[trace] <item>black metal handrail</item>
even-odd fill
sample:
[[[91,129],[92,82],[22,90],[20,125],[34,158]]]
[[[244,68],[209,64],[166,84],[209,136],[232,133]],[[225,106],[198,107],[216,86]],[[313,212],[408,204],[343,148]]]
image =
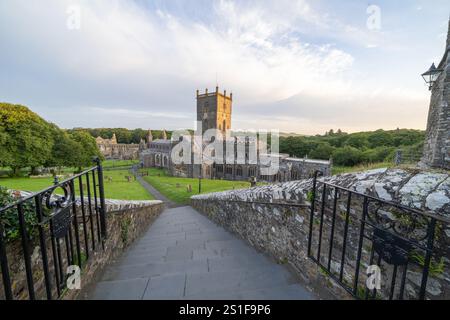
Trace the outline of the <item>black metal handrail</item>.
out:
[[[17,201],[6,206],[0,208],[0,213],[9,209],[15,207],[20,203],[22,203],[33,198],[38,194],[42,194],[56,189],[65,185],[71,181],[79,177],[87,174],[93,171],[97,170],[97,167],[93,167],[91,168],[86,170],[80,173],[74,175],[67,179],[57,183],[45,189],[30,194],[24,197],[22,197]]]
[[[420,284],[416,289],[414,297],[422,300],[426,298],[428,281],[433,255],[437,255],[435,239],[438,224],[448,225],[450,221],[448,218],[368,195],[318,179],[320,172],[316,172],[313,183],[308,242],[308,257],[322,268],[325,272],[355,298],[362,299],[390,298],[404,299],[405,287],[408,280],[408,272],[409,268],[415,268],[414,272],[421,274]],[[361,285],[361,280],[368,277],[360,270],[363,263],[369,266],[375,266],[383,270],[385,287],[380,290]],[[348,245],[351,235],[357,243],[357,247]],[[414,254],[422,256],[421,263],[413,259]],[[343,222],[337,218],[337,212],[344,213]],[[344,269],[352,280],[344,279]],[[363,248],[370,248],[370,255],[365,254]],[[397,280],[400,270],[401,274],[400,286]],[[339,266],[339,270],[332,269],[332,265]],[[316,246],[313,251],[313,241]]]
[[[100,160],[95,158],[96,166],[75,175],[61,182],[56,181],[54,185],[39,192],[28,195],[0,209],[0,264],[2,275],[1,281],[4,289],[4,298],[8,300],[21,298],[17,288],[12,288],[12,281],[18,282],[23,271],[9,264],[9,258],[23,260],[25,267],[26,283],[29,300],[46,298],[47,299],[60,298],[64,293],[67,286],[66,282],[68,275],[67,267],[75,265],[81,268],[89,258],[90,254],[104,244],[107,234],[106,230],[107,226],[106,217],[102,168]],[[11,226],[5,225],[2,219],[3,214],[17,218],[21,252],[15,249],[16,245],[10,243],[12,239],[6,239],[6,232]],[[40,250],[40,264],[32,263],[31,253],[32,230],[36,230]],[[64,194],[53,194],[58,189],[62,189]],[[42,283],[43,279],[43,287],[39,287],[38,283]],[[81,200],[77,201],[77,192]],[[34,222],[26,221],[31,218]]]

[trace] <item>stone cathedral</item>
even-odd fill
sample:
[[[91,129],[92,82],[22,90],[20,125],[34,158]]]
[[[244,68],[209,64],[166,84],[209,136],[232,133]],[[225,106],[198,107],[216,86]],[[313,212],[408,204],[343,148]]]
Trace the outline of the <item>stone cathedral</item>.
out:
[[[242,180],[248,180],[255,177],[257,181],[281,182],[311,178],[316,170],[320,170],[327,176],[331,174],[332,161],[317,160],[305,158],[301,159],[291,157],[287,154],[272,154],[271,157],[277,157],[279,162],[279,170],[276,174],[268,176],[261,173],[262,163],[251,163],[249,156],[249,141],[244,141],[232,136],[231,129],[233,94],[228,95],[226,91],[220,92],[218,86],[211,93],[207,88],[203,94],[197,90],[196,99],[197,123],[202,123],[202,134],[209,129],[218,129],[228,139],[232,139],[236,150],[238,144],[244,145],[245,153],[245,164],[238,163],[236,154],[232,161],[224,155],[223,164],[189,164],[175,165],[171,160],[171,153],[173,148],[179,141],[170,140],[166,138],[154,140],[149,138],[147,142],[147,149],[140,152],[141,167],[155,167],[167,169],[168,173],[174,176],[196,178],[200,176],[207,179]]]
[[[433,65],[427,73],[431,76],[430,85],[431,97],[425,143],[423,156],[421,162],[422,166],[437,168],[450,169],[450,20],[449,27],[445,50],[444,54],[442,59],[437,67]]]

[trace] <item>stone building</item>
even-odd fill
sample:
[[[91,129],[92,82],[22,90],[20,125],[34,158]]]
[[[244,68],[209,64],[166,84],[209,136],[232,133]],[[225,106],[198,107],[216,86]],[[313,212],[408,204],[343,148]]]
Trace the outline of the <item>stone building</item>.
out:
[[[101,137],[97,137],[96,140],[97,145],[101,153],[106,159],[123,160],[134,160],[138,159],[139,155],[139,150],[140,144],[122,144],[117,142],[117,139],[114,133],[112,139],[105,139]]]
[[[164,168],[173,176],[188,177],[194,178],[200,176],[207,179],[244,180],[255,178],[260,181],[275,182],[282,182],[312,177],[316,170],[322,171],[326,177],[331,175],[332,161],[306,159],[299,159],[291,157],[287,154],[260,154],[261,147],[258,141],[256,146],[247,139],[243,140],[231,133],[231,119],[233,95],[226,92],[220,93],[218,86],[214,92],[210,92],[206,89],[204,94],[200,94],[197,89],[197,121],[202,124],[202,134],[209,129],[216,129],[222,132],[225,138],[224,145],[234,143],[234,151],[239,149],[238,145],[245,150],[245,159],[237,161],[238,156],[236,151],[232,160],[225,155],[221,164],[212,161],[212,165],[205,162],[201,164],[174,164],[171,160],[172,148],[180,142],[169,140],[166,135],[161,139],[156,140],[148,139],[148,148],[140,152],[141,166]],[[277,173],[272,175],[262,175],[264,166],[263,157],[267,160],[271,157],[276,157],[279,163],[279,169]],[[255,163],[251,162],[249,155],[253,146],[257,154]],[[209,144],[204,140],[203,147]],[[194,163],[192,154],[191,163]],[[215,155],[210,155],[215,159]]]
[[[431,78],[430,85],[431,93],[431,97],[425,143],[423,156],[420,164],[429,167],[450,169],[450,22],[445,51],[442,59],[437,68],[433,65],[426,74]]]
[[[219,92],[219,88],[216,86],[216,91],[208,94],[208,89],[206,89],[204,94],[199,94],[199,90],[197,90],[197,122],[202,122],[202,135],[209,129],[218,129],[224,134],[231,129],[232,98],[232,92],[228,97],[225,89],[223,94]]]
[[[172,141],[167,138],[167,134],[165,130],[163,132],[163,138],[154,140],[150,129],[147,136],[147,148],[141,151],[140,154],[141,163],[143,167],[153,167],[171,169],[170,156],[173,144]]]

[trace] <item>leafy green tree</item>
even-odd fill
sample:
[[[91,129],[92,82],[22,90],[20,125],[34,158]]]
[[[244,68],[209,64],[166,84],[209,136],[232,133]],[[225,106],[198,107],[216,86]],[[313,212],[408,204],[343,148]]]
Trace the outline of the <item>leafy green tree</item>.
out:
[[[348,146],[350,146],[359,149],[363,149],[368,147],[369,145],[367,137],[364,133],[360,133],[358,134],[354,134],[349,136],[345,144]]]
[[[387,147],[392,146],[394,141],[391,133],[389,133],[383,130],[377,130],[369,135],[368,137],[368,141],[370,146],[370,148],[383,147]]]
[[[0,145],[1,149],[0,158],[0,167],[3,166],[7,166],[8,164],[11,160],[11,153],[4,147],[9,138],[9,135],[5,132],[5,128],[2,126],[0,126]]]
[[[54,142],[52,150],[52,157],[44,164],[48,167],[79,167],[79,164],[83,161],[80,158],[84,152],[80,143],[72,139],[71,136],[64,131],[60,129],[55,125],[51,125],[51,132],[53,136]]]
[[[313,149],[309,155],[311,158],[318,159],[329,160],[332,155],[335,149],[335,148],[330,145],[329,143],[325,142],[320,142],[315,149]]]
[[[4,165],[12,168],[14,175],[18,175],[21,168],[27,167],[31,167],[33,172],[35,167],[38,167],[42,165],[51,158],[51,153],[53,145],[53,140],[50,131],[50,127],[48,123],[36,114],[32,112],[25,106],[0,103],[0,127],[3,127],[1,150],[7,155],[1,161]],[[5,140],[5,132],[8,136]]]
[[[98,148],[95,139],[86,131],[79,130],[72,132],[69,136],[72,140],[78,143],[81,147],[82,151],[77,153],[78,155],[75,161],[80,171],[82,170],[82,167],[88,167],[93,165],[93,158],[96,157],[103,159],[103,157],[100,152]]]
[[[378,147],[373,149],[369,149],[363,152],[362,159],[363,162],[368,163],[373,163],[382,162],[386,160],[389,156],[390,155],[395,153],[395,148],[391,147]]]
[[[333,152],[333,160],[335,164],[343,166],[353,166],[357,165],[361,163],[363,158],[363,154],[362,151],[350,146],[345,146],[343,147],[338,149]]]

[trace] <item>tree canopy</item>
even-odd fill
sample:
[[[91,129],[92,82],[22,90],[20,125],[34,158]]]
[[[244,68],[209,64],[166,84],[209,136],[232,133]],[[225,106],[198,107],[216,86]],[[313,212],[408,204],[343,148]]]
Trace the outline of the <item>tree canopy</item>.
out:
[[[80,167],[92,164],[92,162],[87,163],[86,159],[100,155],[94,139],[86,132],[72,136],[54,124],[48,122],[35,113],[31,111],[25,106],[0,103],[0,165],[4,167],[10,167],[16,175],[21,168],[31,168],[32,172],[35,168],[43,166],[48,167],[60,167],[65,166]]]
[[[332,130],[328,131],[323,135],[309,136],[293,136],[280,138],[280,152],[290,154],[297,157],[306,157],[327,160],[332,158],[335,165],[348,166],[358,165],[364,163],[373,163],[387,161],[391,161],[394,157],[395,152],[400,149],[407,152],[417,154],[421,153],[422,148],[425,137],[425,132],[419,130],[399,129],[390,131],[380,130],[372,132],[361,132],[349,134],[342,132],[340,129],[336,131]]]

